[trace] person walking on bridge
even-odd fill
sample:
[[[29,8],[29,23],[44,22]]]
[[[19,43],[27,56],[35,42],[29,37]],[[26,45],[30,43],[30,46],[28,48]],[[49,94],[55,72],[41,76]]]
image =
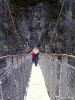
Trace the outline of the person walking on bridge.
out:
[[[34,60],[35,66],[37,66],[38,60],[38,58],[39,50],[37,46],[34,46],[33,50],[32,50],[31,54],[34,53]]]

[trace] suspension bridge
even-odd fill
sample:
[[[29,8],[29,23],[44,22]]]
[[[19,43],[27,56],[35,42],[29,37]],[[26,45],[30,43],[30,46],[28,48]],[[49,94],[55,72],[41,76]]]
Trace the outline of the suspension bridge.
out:
[[[36,68],[33,64],[32,66],[32,61],[30,56],[26,54],[16,55],[9,55],[1,57],[0,58],[0,100],[75,100],[75,68],[74,66],[69,64],[68,61],[69,63],[70,58],[75,59],[75,56],[71,55],[63,54],[46,54],[44,53],[39,55],[39,60],[38,65]],[[13,19],[9,5],[7,0],[5,0],[5,6],[7,6],[11,19],[13,26],[17,36],[18,37],[17,29],[16,28],[14,23],[14,19]],[[52,39],[54,35],[54,33],[58,25],[58,24],[65,0],[63,0],[63,1],[58,18],[54,29],[53,34],[50,41],[52,41]]]
[[[0,57],[0,100],[75,100],[75,67],[69,64],[68,63],[68,62],[70,58],[75,59],[75,56],[64,54],[40,54],[39,57],[39,61],[37,66],[36,66],[33,64],[32,63],[31,56],[30,56],[26,54],[21,54],[23,55],[11,55]],[[60,56],[60,60],[59,58]]]

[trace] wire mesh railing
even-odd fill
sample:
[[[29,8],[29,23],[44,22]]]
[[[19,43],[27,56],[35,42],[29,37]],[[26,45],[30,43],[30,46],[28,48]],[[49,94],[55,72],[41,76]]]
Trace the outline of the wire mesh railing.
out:
[[[68,63],[68,57],[72,57],[74,59],[75,57],[73,56],[74,57],[67,55],[59,54],[51,55],[53,54],[49,55],[41,54],[39,56],[39,64],[43,74],[45,82],[49,97],[50,97],[50,100],[75,100],[75,67],[69,64]],[[30,57],[29,55],[29,57],[26,55],[15,55],[17,56],[13,55],[14,56],[9,55],[9,56],[0,57],[0,100],[24,100],[24,98],[26,90],[27,82],[28,82],[31,70],[32,63],[30,62],[32,61]],[[59,61],[59,55],[61,59]]]
[[[0,100],[24,100],[24,95],[26,90],[27,82],[28,82],[31,70],[31,65],[32,67],[31,60],[30,58],[27,58],[27,55],[15,55],[13,56],[0,57]]]
[[[74,56],[67,55],[65,54],[66,55],[61,54],[49,55],[45,54],[47,55],[40,54],[39,57],[39,64],[41,68],[44,78],[47,90],[51,100],[75,100],[75,67],[69,64],[68,63],[68,57],[72,57],[74,60]],[[59,55],[61,59],[59,60],[58,61],[58,57]]]

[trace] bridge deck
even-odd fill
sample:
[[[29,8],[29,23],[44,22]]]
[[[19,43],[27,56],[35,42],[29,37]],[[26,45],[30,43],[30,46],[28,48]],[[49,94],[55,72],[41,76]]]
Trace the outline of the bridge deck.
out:
[[[25,99],[23,100],[50,100],[49,95],[48,97],[47,91],[45,85],[44,79],[40,68],[39,65],[37,67],[33,65],[32,68],[30,79],[29,86],[27,91],[27,95]]]

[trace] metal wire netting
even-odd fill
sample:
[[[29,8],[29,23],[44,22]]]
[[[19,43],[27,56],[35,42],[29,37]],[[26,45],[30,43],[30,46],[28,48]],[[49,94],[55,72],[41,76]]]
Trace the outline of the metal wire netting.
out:
[[[0,69],[0,75],[1,73],[0,77],[0,82],[1,80],[0,87],[0,99],[3,100],[24,100],[24,97],[26,89],[27,83],[28,82],[31,70],[31,65],[32,67],[31,63],[31,59],[27,59],[25,55],[21,56],[9,57],[5,58],[5,67]],[[4,71],[3,74],[2,72],[1,74],[2,70]]]
[[[44,77],[45,82],[47,90],[48,93],[51,100],[75,100],[75,78],[74,80],[75,76],[75,67],[72,66],[68,64],[68,57],[61,57],[61,58],[59,61],[57,56],[49,55],[41,55],[40,53],[39,58],[39,64],[42,71],[42,73]],[[27,82],[28,82],[31,70],[31,65],[32,67],[31,60],[30,58],[25,56],[25,55],[22,56],[18,55],[20,56],[8,57],[3,59],[0,63],[0,67],[1,66],[0,71],[0,99],[3,100],[24,100],[25,90],[26,90]],[[2,67],[2,65],[3,64],[4,67]],[[2,61],[2,63],[1,65],[1,63]]]
[[[47,55],[40,55],[39,58],[39,62],[44,78],[47,90],[49,95],[51,99],[52,100],[75,100],[75,67],[72,66],[68,64],[68,57],[61,57],[61,61],[60,59],[59,61],[57,56]]]

